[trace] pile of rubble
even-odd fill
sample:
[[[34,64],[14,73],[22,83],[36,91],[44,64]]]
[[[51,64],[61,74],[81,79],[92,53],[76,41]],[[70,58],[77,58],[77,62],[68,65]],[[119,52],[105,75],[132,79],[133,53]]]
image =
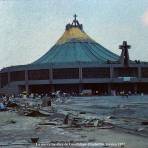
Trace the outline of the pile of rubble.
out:
[[[100,119],[94,118],[87,118],[86,119],[87,115],[85,112],[81,113],[72,114],[72,112],[66,113],[57,111],[53,104],[56,103],[63,103],[65,99],[66,101],[66,96],[62,96],[55,94],[57,95],[53,97],[55,98],[52,98],[47,95],[40,97],[36,97],[32,96],[31,98],[24,97],[15,98],[12,96],[8,98],[9,97],[3,97],[1,100],[0,105],[0,109],[1,111],[10,110],[16,111],[18,114],[26,116],[34,116],[32,117],[41,116],[47,116],[48,118],[49,119],[44,122],[40,123],[40,125],[55,125],[59,127],[68,128],[79,128],[86,127],[84,128],[92,127],[96,127],[104,129],[109,128],[113,128],[113,125],[110,123]]]

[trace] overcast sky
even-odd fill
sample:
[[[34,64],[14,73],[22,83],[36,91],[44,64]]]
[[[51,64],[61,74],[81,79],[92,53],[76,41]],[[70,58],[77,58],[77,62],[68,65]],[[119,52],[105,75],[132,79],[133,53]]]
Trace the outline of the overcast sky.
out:
[[[133,60],[137,59],[144,60],[148,61],[148,0],[0,0],[0,68],[8,66],[24,64],[30,63],[37,59],[44,54],[50,49],[63,33],[65,29],[65,25],[73,20],[73,16],[76,12],[79,22],[83,24],[84,30],[87,34],[99,43],[108,49],[118,54],[121,52],[118,48],[119,44],[121,44],[123,40],[127,40],[132,47],[130,50],[130,56]]]

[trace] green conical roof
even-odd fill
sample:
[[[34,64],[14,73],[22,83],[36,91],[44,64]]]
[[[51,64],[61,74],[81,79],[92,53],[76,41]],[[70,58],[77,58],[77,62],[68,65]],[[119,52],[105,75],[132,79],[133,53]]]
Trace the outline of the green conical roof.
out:
[[[75,19],[72,24],[68,24],[64,33],[54,46],[44,55],[32,64],[43,64],[60,63],[64,63],[87,62],[92,62],[105,63],[108,61],[117,61],[119,58],[119,56],[113,53],[102,46],[89,37],[83,30],[83,28],[81,24]]]

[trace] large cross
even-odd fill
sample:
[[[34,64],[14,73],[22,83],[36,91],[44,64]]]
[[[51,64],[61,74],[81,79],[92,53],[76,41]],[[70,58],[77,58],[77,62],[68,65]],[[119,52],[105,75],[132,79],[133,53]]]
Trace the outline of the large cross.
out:
[[[130,49],[131,47],[131,46],[127,44],[127,41],[123,41],[123,44],[121,45],[119,45],[119,49],[126,50]]]
[[[119,45],[119,49],[122,49],[121,58],[121,63],[122,63],[126,66],[128,66],[129,62],[129,56],[128,49],[132,48],[131,47],[131,46],[127,44],[127,41],[123,41],[123,44],[121,45]]]

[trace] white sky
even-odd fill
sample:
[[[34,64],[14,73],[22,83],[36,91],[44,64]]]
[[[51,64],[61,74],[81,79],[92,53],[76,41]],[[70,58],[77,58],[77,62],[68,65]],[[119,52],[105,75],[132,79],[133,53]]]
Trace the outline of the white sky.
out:
[[[63,33],[65,29],[65,25],[73,20],[73,13],[78,15],[79,22],[83,24],[84,29],[87,34],[99,43],[105,47],[118,54],[121,52],[118,48],[119,44],[121,44],[123,40],[127,40],[132,47],[130,50],[130,56],[133,60],[137,59],[144,60],[148,61],[148,0],[91,0],[72,0],[74,1],[66,0],[0,0],[0,68],[8,66],[26,64],[34,61],[44,54],[50,49]]]

